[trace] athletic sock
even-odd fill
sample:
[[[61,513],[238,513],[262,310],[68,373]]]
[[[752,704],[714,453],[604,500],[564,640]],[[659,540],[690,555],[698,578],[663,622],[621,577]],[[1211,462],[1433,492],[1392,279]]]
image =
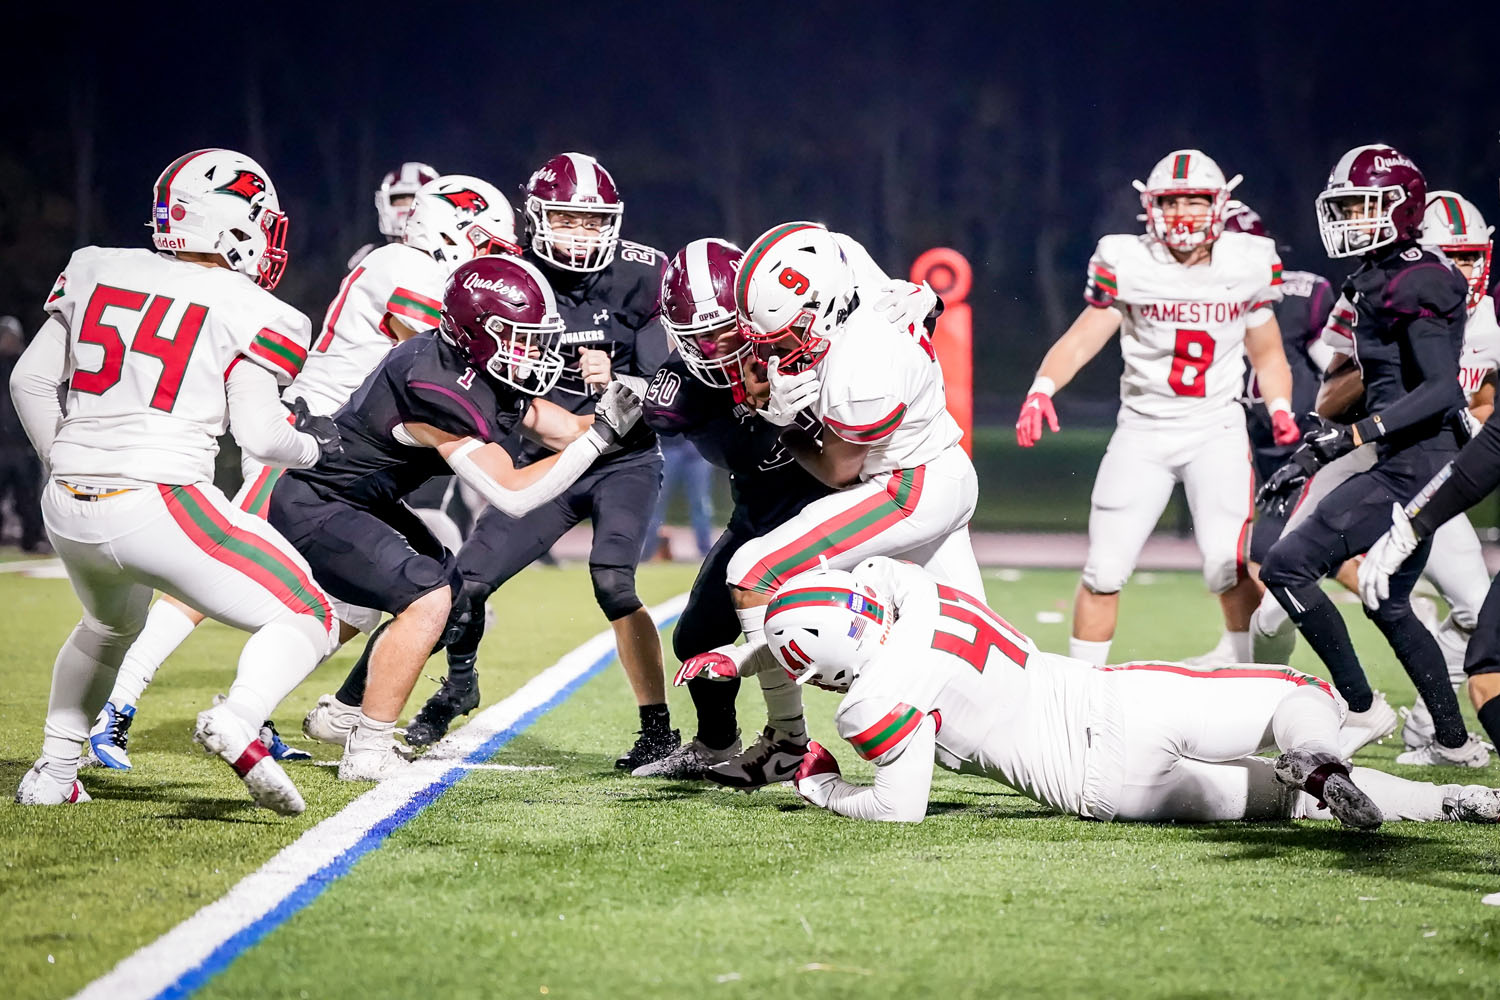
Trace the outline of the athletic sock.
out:
[[[1479,721],[1490,742],[1496,746],[1500,746],[1500,697],[1493,697],[1481,705],[1477,711]]]
[[[240,656],[235,678],[224,704],[257,730],[286,696],[311,673],[322,655],[301,623],[289,620],[275,620],[261,627],[246,641]]]
[[[394,742],[395,721],[381,721],[373,719],[361,711],[358,722],[348,737],[347,748],[351,749],[372,748],[381,748]]]
[[[195,629],[196,622],[171,601],[159,600],[150,608],[145,625],[123,660],[109,700],[118,706],[125,704],[136,705],[161,665]]]
[[[1467,732],[1461,716],[1457,698],[1449,681],[1447,665],[1437,641],[1416,616],[1409,612],[1396,618],[1382,616],[1375,619],[1375,623],[1382,631],[1430,712],[1434,725],[1434,737],[1437,743],[1449,749],[1462,746],[1467,739]]]
[[[783,671],[768,671],[757,674],[767,708],[767,719],[777,738],[797,741],[806,739],[806,725],[803,712],[802,689]]]
[[[1356,655],[1344,621],[1331,600],[1315,583],[1294,588],[1271,587],[1272,593],[1291,618],[1304,638],[1328,668],[1334,684],[1353,712],[1367,712],[1373,703],[1373,693]]]
[[[721,750],[731,745],[737,735],[736,699],[741,683],[738,679],[727,681],[716,681],[699,677],[688,681],[687,687],[694,704],[697,717],[697,732],[694,739],[710,749]]]
[[[1246,631],[1228,631],[1224,633],[1228,641],[1234,661],[1238,663],[1245,663],[1254,662],[1252,657],[1250,632]]]
[[[1093,665],[1100,666],[1107,664],[1112,640],[1096,641],[1085,640],[1070,636],[1069,643],[1069,656],[1075,659],[1082,660]]]
[[[757,605],[750,607],[736,609],[736,614],[739,620],[748,645],[755,645],[764,642],[764,627],[767,605]]]
[[[335,694],[336,699],[347,706],[358,706],[362,704],[368,675],[369,661],[376,643],[394,618],[389,618],[370,634],[356,662]]]
[[[638,706],[642,733],[648,735],[665,735],[670,729],[670,713],[667,703],[658,703]]]

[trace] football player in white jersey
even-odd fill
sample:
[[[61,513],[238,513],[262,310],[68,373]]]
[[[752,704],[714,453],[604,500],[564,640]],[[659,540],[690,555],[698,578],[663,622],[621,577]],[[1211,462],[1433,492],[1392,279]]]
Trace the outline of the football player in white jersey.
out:
[[[336,625],[332,608],[299,554],[269,525],[232,504],[212,483],[216,440],[228,423],[244,451],[269,464],[306,468],[341,446],[332,422],[298,406],[290,423],[277,391],[299,371],[311,333],[308,319],[270,294],[285,267],[286,220],[266,172],[251,158],[229,150],[207,148],[179,157],[156,183],[152,224],[156,251],[86,247],[74,253],[45,306],[50,317],[12,375],[12,391],[30,439],[49,467],[42,507],[49,537],[66,568],[85,615],[56,658],[41,757],[21,781],[16,800],[32,805],[87,801],[76,775],[82,745],[127,649],[144,624],[153,590],[160,588],[201,613],[250,632],[228,697],[197,717],[195,740],[230,764],[258,804],[287,815],[303,810],[302,798],[260,739],[260,723],[332,647]]]
[[[403,215],[403,239],[375,248],[344,278],[299,373],[283,395],[288,404],[300,398],[313,414],[331,415],[348,399],[396,342],[436,329],[447,276],[462,262],[487,253],[518,253],[513,212],[505,196],[485,181],[464,174],[434,178],[417,191]],[[153,606],[139,638],[126,655],[109,698],[90,731],[90,758],[110,768],[129,770],[128,738],[141,696],[163,662],[205,617],[167,594]],[[242,461],[243,484],[234,502],[246,512],[263,517],[280,470],[249,457]],[[346,641],[358,631],[369,632],[379,623],[380,613],[340,604],[335,608],[342,623],[340,641]],[[263,733],[278,760],[307,759],[310,755],[285,743],[268,720]]]
[[[1059,428],[1051,398],[1118,332],[1125,364],[1117,426],[1098,471],[1091,500],[1089,553],[1075,601],[1070,654],[1093,663],[1106,663],[1117,620],[1119,595],[1178,481],[1184,484],[1209,590],[1219,596],[1234,660],[1250,661],[1248,623],[1260,594],[1245,565],[1245,538],[1252,514],[1253,476],[1243,410],[1237,402],[1247,356],[1271,415],[1275,443],[1288,444],[1300,437],[1290,406],[1291,378],[1273,308],[1280,296],[1281,264],[1271,239],[1223,229],[1225,208],[1239,177],[1227,181],[1217,164],[1199,150],[1182,149],[1165,156],[1138,187],[1148,224],[1146,233],[1104,236],[1090,261],[1084,311],[1046,354],[1016,423],[1019,445],[1030,448],[1040,440],[1044,421],[1055,433]]]
[[[419,189],[439,176],[439,172],[428,164],[416,161],[408,161],[384,175],[374,194],[378,228],[386,244],[402,241],[406,222],[411,210],[415,195]],[[346,266],[351,272],[373,251],[381,244],[373,243],[363,244],[349,259]]]
[[[769,229],[746,250],[735,286],[735,301],[744,334],[767,369],[769,395],[759,415],[783,428],[782,441],[807,471],[838,492],[814,501],[770,533],[745,543],[728,563],[727,578],[748,644],[736,652],[720,649],[694,658],[703,664],[744,655],[763,640],[761,625],[771,593],[787,578],[821,563],[846,568],[874,554],[891,554],[913,559],[959,586],[975,590],[981,582],[967,527],[978,495],[974,468],[960,445],[961,430],[946,410],[942,372],[921,321],[935,299],[927,289],[901,282],[895,289],[856,241],[811,222],[791,222]],[[742,754],[709,770],[711,781],[751,788],[788,777],[807,743],[799,691],[778,674],[761,675],[771,724]]]
[[[989,777],[1063,813],[1104,821],[1198,822],[1333,817],[1350,826],[1371,830],[1386,819],[1495,821],[1500,818],[1500,794],[1486,786],[1430,785],[1348,765],[1337,755],[1335,739],[1345,705],[1327,681],[1288,669],[1243,665],[1201,669],[1173,663],[1140,662],[1104,667],[1042,651],[979,599],[910,564],[877,557],[848,572],[815,570],[786,581],[770,603],[765,626],[770,655],[760,654],[746,666],[786,671],[802,682],[846,693],[834,719],[840,735],[877,768],[872,787],[844,782],[832,753],[813,743],[794,777],[797,793],[815,805],[861,819],[920,822],[926,814],[934,761],[947,769]],[[1253,755],[1271,745],[1281,750],[1275,761]]]

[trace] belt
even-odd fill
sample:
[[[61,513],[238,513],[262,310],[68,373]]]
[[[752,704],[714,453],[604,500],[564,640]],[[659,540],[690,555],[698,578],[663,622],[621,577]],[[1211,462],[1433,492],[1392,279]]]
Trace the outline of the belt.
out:
[[[99,492],[90,492],[90,488],[78,488],[62,480],[57,481],[76,500],[86,502],[92,502],[116,496],[133,491],[135,488],[124,488]]]

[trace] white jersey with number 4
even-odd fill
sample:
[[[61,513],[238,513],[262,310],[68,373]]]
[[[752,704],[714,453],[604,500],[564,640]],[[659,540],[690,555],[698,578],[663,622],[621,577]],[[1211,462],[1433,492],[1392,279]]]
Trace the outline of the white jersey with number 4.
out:
[[[986,775],[1044,802],[1075,813],[1082,808],[1087,721],[1093,672],[1084,662],[1040,652],[1030,639],[1007,623],[978,598],[939,583],[919,569],[891,560],[873,560],[856,571],[865,582],[877,581],[901,613],[882,650],[856,677],[834,717],[839,734],[865,759],[884,766],[899,757],[924,717],[931,717],[936,729],[936,761],[948,769]]]
[[[360,260],[344,280],[327,313],[303,372],[285,396],[305,399],[312,413],[329,414],[341,407],[397,341],[386,320],[390,315],[419,333],[437,328],[447,273],[429,254],[402,243],[379,246]]]
[[[1486,295],[1480,302],[1475,313],[1468,318],[1464,332],[1464,346],[1460,361],[1460,382],[1468,404],[1472,405],[1474,395],[1482,386],[1486,378],[1500,370],[1500,325],[1497,321],[1493,299]]]
[[[853,443],[871,445],[861,471],[861,479],[924,465],[960,443],[961,430],[947,411],[941,367],[926,336],[917,337],[879,317],[870,305],[862,303],[844,324],[818,367],[822,387],[813,411],[837,436]]]
[[[309,319],[242,274],[223,268],[208,268],[149,250],[88,247],[75,251],[47,301],[45,310],[67,329],[68,349],[65,413],[49,455],[53,476],[83,483],[133,482],[178,485],[212,482],[218,439],[227,424],[226,379],[230,366],[242,360],[267,368],[285,385],[298,373],[306,356],[310,333]]]
[[[1090,262],[1085,300],[1099,309],[1114,305],[1123,315],[1120,336],[1125,368],[1121,381],[1121,423],[1134,419],[1194,419],[1235,403],[1243,385],[1244,332],[1273,318],[1273,306],[1280,299],[1281,263],[1271,239],[1228,231],[1215,242],[1209,260],[1188,268],[1177,261],[1162,243],[1147,235],[1109,235],[1101,239]]]

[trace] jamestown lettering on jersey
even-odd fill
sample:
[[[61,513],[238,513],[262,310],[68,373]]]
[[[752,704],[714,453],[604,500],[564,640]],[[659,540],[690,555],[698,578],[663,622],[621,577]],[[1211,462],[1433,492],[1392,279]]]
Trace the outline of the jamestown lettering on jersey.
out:
[[[1239,319],[1247,310],[1247,302],[1147,302],[1146,303],[1124,304],[1126,309],[1144,320],[1168,323],[1226,323]]]

